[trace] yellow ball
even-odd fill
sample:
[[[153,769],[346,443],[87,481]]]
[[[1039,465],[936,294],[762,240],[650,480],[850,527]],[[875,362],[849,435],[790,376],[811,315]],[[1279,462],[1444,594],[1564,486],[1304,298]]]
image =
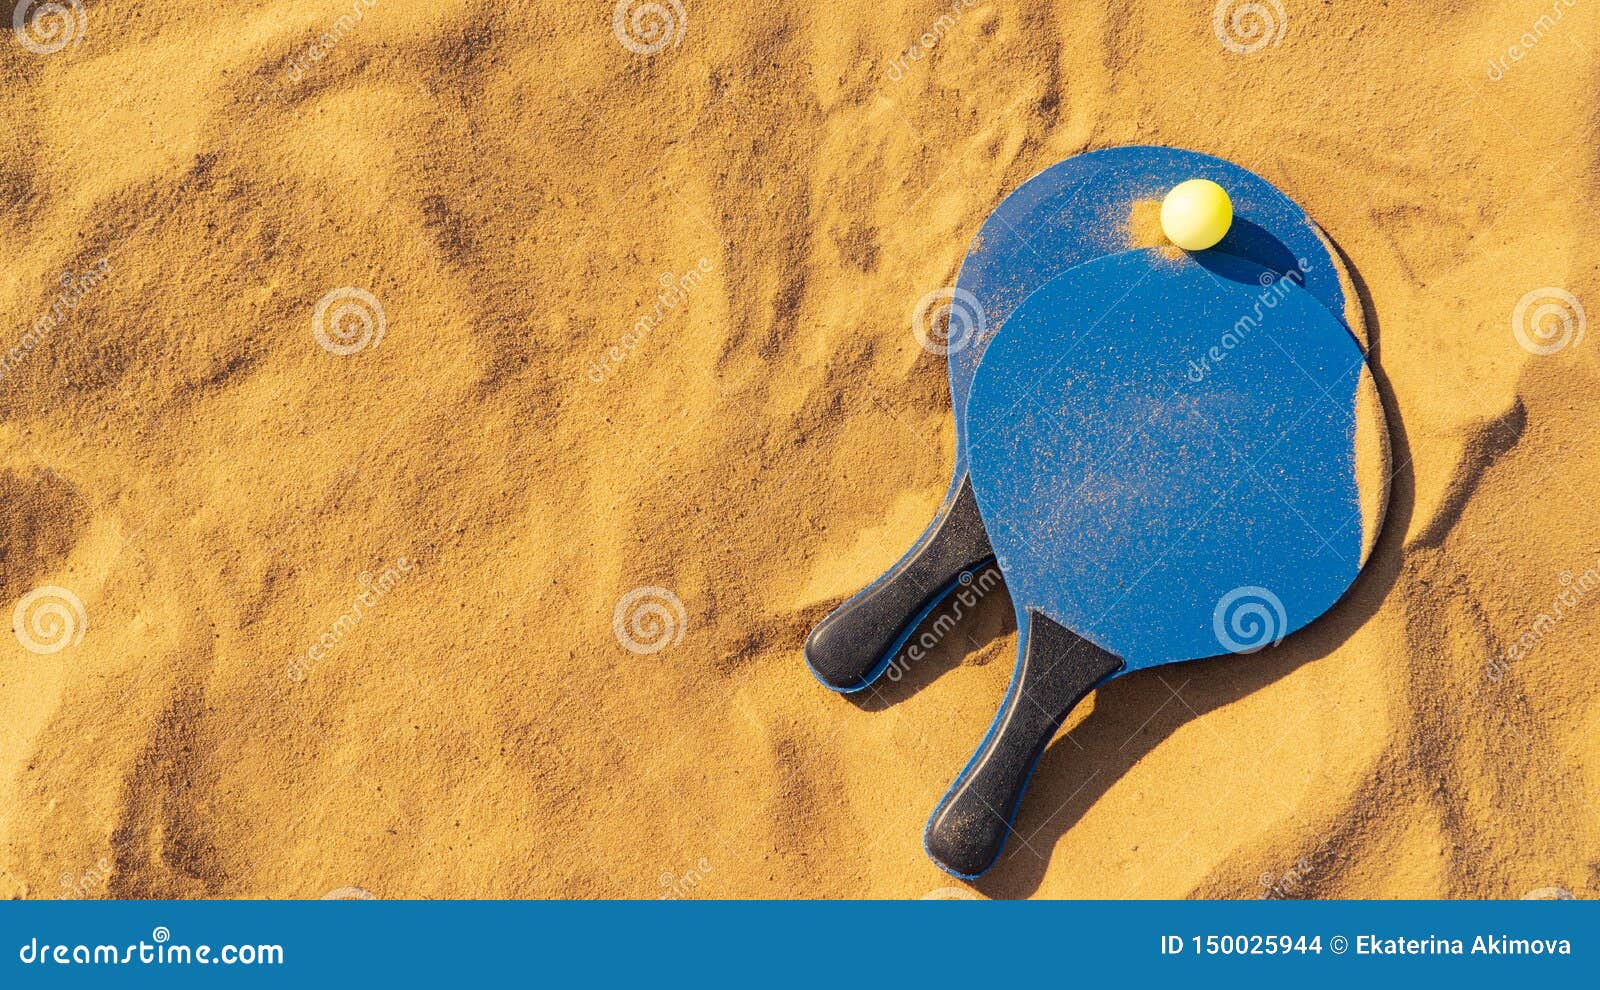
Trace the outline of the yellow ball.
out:
[[[1174,187],[1167,195],[1162,204],[1160,217],[1163,230],[1170,241],[1182,249],[1193,251],[1208,249],[1218,243],[1227,234],[1233,219],[1232,203],[1226,191],[1217,183],[1204,179],[1190,179]]]

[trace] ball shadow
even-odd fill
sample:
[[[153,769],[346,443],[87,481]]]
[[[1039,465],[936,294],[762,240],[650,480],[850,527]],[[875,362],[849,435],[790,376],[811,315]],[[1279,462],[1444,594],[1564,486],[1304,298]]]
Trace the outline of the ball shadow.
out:
[[[1279,277],[1303,276],[1301,264],[1292,251],[1268,230],[1242,217],[1236,217],[1227,234],[1214,250],[1191,255],[1200,265],[1216,275],[1235,281],[1234,269],[1226,263],[1233,259],[1245,259],[1269,270]],[[1242,282],[1248,285],[1258,285],[1252,279]]]

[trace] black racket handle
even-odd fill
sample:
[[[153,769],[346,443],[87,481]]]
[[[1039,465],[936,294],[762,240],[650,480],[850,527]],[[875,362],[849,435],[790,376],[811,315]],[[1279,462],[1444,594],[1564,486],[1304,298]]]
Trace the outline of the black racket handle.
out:
[[[999,857],[1033,767],[1068,714],[1097,684],[1123,667],[1123,660],[1084,640],[1042,614],[1031,611],[1019,648],[1018,669],[992,726],[969,763],[931,816],[924,834],[925,849],[936,864],[949,873],[971,880],[987,871]]]
[[[984,565],[994,557],[968,475],[964,475],[914,549],[884,575],[829,614],[809,634],[803,652],[816,677],[834,691],[851,692],[867,688],[886,666],[891,648],[921,613],[966,573]]]

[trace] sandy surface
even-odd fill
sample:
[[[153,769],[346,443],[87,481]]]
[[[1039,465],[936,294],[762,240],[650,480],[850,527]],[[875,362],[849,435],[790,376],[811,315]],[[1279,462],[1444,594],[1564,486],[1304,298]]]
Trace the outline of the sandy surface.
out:
[[[1387,523],[1362,582],[1332,614],[1272,652],[1127,677],[1084,704],[1042,762],[1005,860],[974,889],[986,897],[1520,896],[1543,887],[1600,894],[1600,574],[1592,416],[1600,369],[1561,288],[1600,315],[1595,91],[1600,12],[1581,1],[1320,4],[1286,0],[1264,36],[1213,18],[1212,3],[896,2],[830,9],[686,0],[660,45],[606,2],[515,6],[400,0],[173,5],[84,0],[61,35],[0,44],[0,331],[0,609],[25,607],[0,647],[0,896],[919,896],[957,886],[923,858],[922,822],[981,734],[1007,682],[1015,635],[1004,591],[993,591],[928,655],[854,704],[819,688],[799,656],[807,628],[908,546],[943,496],[954,445],[943,364],[911,332],[918,299],[951,281],[971,235],[1008,190],[1068,154],[1117,143],[1171,143],[1228,157],[1274,181],[1314,215],[1347,258],[1363,297],[1398,468]]]

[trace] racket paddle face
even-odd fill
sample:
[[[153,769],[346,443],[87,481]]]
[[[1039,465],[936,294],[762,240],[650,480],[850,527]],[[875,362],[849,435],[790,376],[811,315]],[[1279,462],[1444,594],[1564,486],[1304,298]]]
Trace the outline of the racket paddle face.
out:
[[[1088,152],[1069,158],[1034,176],[1006,198],[982,226],[962,264],[951,303],[950,326],[962,330],[946,342],[956,446],[952,483],[935,519],[894,567],[827,616],[809,635],[804,654],[813,673],[829,689],[846,692],[867,688],[879,677],[917,625],[969,573],[993,557],[968,479],[966,414],[973,375],[989,343],[1023,300],[1062,270],[1129,248],[1135,236],[1132,221],[1141,203],[1151,215],[1170,187],[1190,178],[1210,178],[1229,190],[1235,213],[1234,225],[1214,251],[1238,254],[1280,274],[1297,273],[1305,289],[1338,313],[1346,304],[1337,269],[1313,223],[1297,205],[1256,174],[1212,156],[1159,146],[1128,146]]]
[[[1384,501],[1384,476],[1359,477],[1358,443],[1381,443],[1381,425],[1361,424],[1366,360],[1348,329],[1309,291],[1253,262],[1216,252],[1191,255],[1151,249],[1104,257],[1061,274],[1024,302],[986,351],[968,407],[972,476],[977,502],[1024,627],[1034,610],[1124,661],[1122,671],[1258,648],[1301,628],[1332,606],[1356,578],[1367,550],[1365,517]]]
[[[1332,606],[1354,581],[1374,542],[1387,496],[1387,439],[1375,387],[1361,351],[1345,324],[1299,281],[1231,254],[1137,250],[1098,259],[1059,274],[1019,306],[982,356],[968,405],[971,488],[1017,609],[1018,666],[992,726],[928,822],[923,843],[934,863],[956,876],[971,879],[990,869],[1006,842],[1029,775],[1065,716],[1095,685],[1138,668],[1263,648],[1306,625]]]

